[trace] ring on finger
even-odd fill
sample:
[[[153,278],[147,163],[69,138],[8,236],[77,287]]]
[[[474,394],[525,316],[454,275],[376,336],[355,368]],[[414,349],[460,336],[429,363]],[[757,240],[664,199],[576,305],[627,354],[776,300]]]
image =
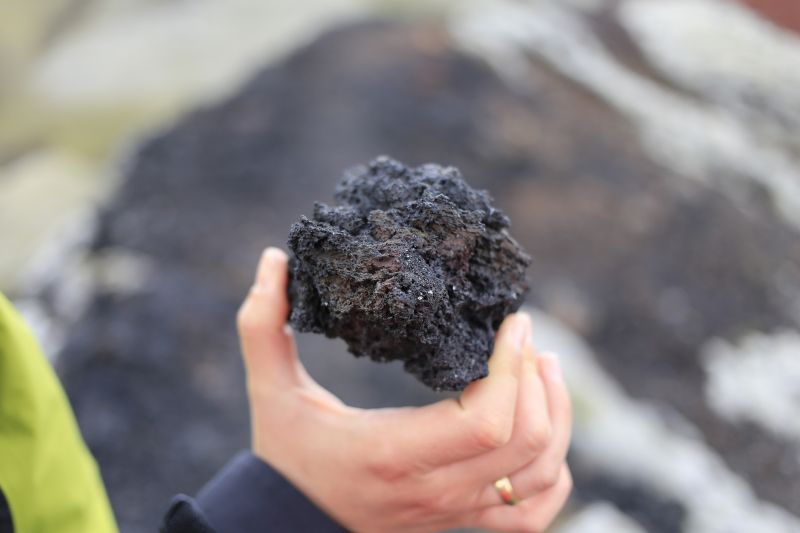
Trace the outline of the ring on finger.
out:
[[[495,481],[494,486],[504,504],[513,506],[519,502],[519,498],[517,497],[510,480],[509,477],[505,476]]]

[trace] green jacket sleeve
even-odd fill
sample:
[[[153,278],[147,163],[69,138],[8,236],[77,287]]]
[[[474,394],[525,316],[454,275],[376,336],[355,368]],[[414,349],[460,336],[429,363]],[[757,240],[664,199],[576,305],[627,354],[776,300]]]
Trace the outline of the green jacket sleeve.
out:
[[[9,504],[16,533],[113,533],[117,529],[95,461],[84,444],[68,401],[53,370],[39,348],[30,330],[5,298],[0,294],[0,486]]]

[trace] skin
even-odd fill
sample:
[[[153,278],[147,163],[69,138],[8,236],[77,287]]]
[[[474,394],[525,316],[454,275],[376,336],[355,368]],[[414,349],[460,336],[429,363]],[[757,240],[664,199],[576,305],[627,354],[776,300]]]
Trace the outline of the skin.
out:
[[[269,248],[262,255],[253,287],[238,313],[238,327],[247,374],[254,453],[277,470],[344,527],[357,532],[428,532],[473,526],[497,531],[544,532],[562,508],[573,486],[565,458],[570,438],[571,418],[570,401],[556,357],[537,353],[533,347],[530,318],[520,312],[506,318],[497,335],[489,376],[468,386],[458,399],[448,399],[425,407],[368,410],[349,407],[317,384],[307,373],[298,358],[292,333],[287,324],[287,256],[277,248]],[[492,483],[507,474],[521,502],[514,506],[504,505]]]

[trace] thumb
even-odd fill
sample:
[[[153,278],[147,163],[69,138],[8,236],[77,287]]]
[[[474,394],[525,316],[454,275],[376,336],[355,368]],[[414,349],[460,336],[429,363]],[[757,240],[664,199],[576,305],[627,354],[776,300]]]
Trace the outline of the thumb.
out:
[[[288,271],[288,258],[284,252],[278,248],[270,247],[265,250],[261,257],[254,284],[239,311],[237,321],[240,340],[249,382],[252,386],[289,386],[298,385],[301,379],[302,367],[298,359],[293,336],[286,324],[289,307],[287,295]]]
[[[530,319],[526,314],[518,313],[506,318],[497,335],[494,352],[489,361],[489,376],[469,385],[457,400],[451,398],[426,406],[398,412],[397,419],[393,421],[397,442],[415,455],[419,463],[433,466],[453,463],[471,458],[503,446],[510,440],[514,423],[524,350],[532,335]]]

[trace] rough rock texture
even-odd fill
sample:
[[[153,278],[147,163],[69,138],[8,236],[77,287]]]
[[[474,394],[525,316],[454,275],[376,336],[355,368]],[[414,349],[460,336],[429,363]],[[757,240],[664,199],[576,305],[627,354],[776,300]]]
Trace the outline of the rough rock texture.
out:
[[[494,335],[504,317],[519,308],[529,288],[524,277],[530,259],[508,233],[509,219],[491,205],[488,193],[469,188],[456,168],[430,164],[412,168],[382,156],[367,166],[350,171],[337,189],[336,199],[341,205],[333,207],[316,203],[312,220],[305,217],[292,226],[288,242],[293,254],[291,294],[293,305],[291,320],[295,328],[343,338],[353,354],[378,361],[403,360],[405,369],[436,390],[460,390],[473,381],[486,376]]]

